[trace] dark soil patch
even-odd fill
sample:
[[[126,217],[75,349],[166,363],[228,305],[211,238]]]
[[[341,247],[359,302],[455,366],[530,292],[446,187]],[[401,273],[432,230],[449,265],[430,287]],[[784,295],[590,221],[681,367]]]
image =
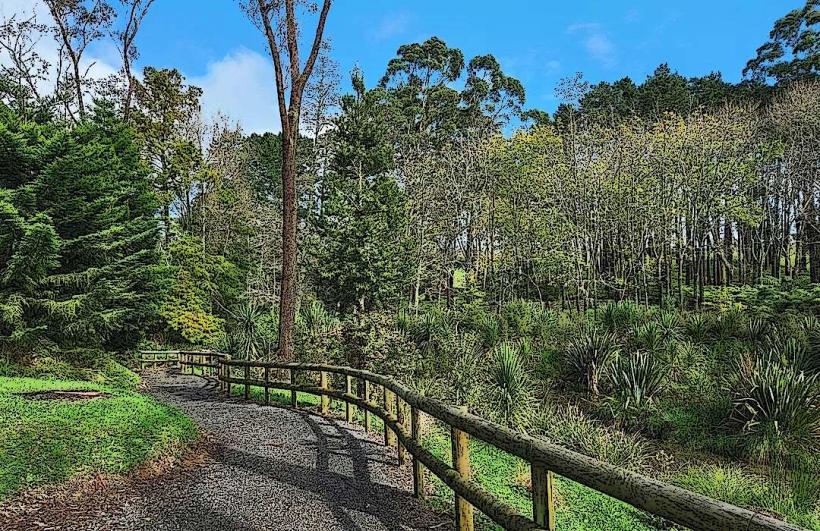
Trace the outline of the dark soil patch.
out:
[[[33,400],[64,400],[75,401],[110,397],[109,393],[94,391],[70,390],[54,390],[50,391],[41,391],[25,393],[20,393],[19,396]]]

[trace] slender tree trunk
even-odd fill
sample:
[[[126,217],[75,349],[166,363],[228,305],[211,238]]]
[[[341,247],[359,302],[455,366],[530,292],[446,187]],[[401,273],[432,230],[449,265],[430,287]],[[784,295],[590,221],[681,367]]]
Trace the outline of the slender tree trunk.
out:
[[[298,139],[298,128],[292,128],[282,135],[283,148],[282,171],[282,198],[283,202],[282,221],[282,264],[279,327],[279,350],[283,359],[291,360],[294,356],[294,332],[296,308],[297,278],[297,227],[298,223],[296,205],[296,143]]]

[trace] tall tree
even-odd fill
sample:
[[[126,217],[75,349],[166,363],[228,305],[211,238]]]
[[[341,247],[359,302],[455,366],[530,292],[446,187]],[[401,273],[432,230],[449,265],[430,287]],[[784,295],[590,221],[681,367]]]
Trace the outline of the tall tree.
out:
[[[162,210],[165,244],[170,242],[172,214],[176,208],[179,215],[186,215],[191,209],[191,176],[201,165],[201,153],[190,133],[190,125],[199,115],[199,99],[202,93],[200,88],[185,84],[183,76],[175,69],[158,69],[146,66],[142,81],[134,87],[138,108],[134,118],[135,127],[143,139],[143,155],[151,168],[154,185]]]
[[[317,272],[320,297],[327,303],[341,310],[364,312],[398,301],[403,292],[410,268],[407,243],[405,197],[391,173],[394,163],[394,150],[388,117],[389,103],[385,101],[383,88],[365,91],[360,72],[354,70],[353,81],[356,93],[342,97],[341,114],[336,120],[332,138],[334,153],[329,170],[322,183],[324,201],[316,223],[318,235],[316,249],[320,266]]]
[[[820,76],[820,0],[806,0],[805,6],[791,11],[776,21],[769,35],[771,39],[758,48],[756,57],[750,60],[744,69],[744,74],[760,79],[773,79],[777,81],[791,81]]]
[[[126,85],[122,105],[122,112],[125,119],[129,120],[132,104],[135,80],[132,71],[132,64],[138,57],[138,50],[135,43],[140,27],[154,0],[120,0],[128,12],[125,26],[114,33],[121,59],[124,78]]]
[[[115,16],[115,10],[104,0],[44,0],[54,20],[56,37],[60,45],[61,56],[67,60],[69,69],[65,80],[72,87],[74,94],[74,103],[80,120],[84,119],[86,114],[85,95],[85,85],[89,67],[84,65],[83,56],[91,43],[105,35]],[[67,106],[65,111],[74,119],[73,110]]]
[[[282,228],[282,262],[279,333],[279,353],[282,358],[288,360],[293,358],[296,309],[298,252],[297,243],[297,193],[296,189],[297,163],[296,158],[303,93],[312,72],[321,48],[324,30],[332,0],[323,0],[310,49],[303,66],[300,56],[299,47],[299,26],[296,11],[297,0],[249,0],[243,4],[251,20],[264,32],[274,66],[278,106],[282,131],[282,189],[283,205]],[[314,8],[314,4],[305,2],[309,10]]]

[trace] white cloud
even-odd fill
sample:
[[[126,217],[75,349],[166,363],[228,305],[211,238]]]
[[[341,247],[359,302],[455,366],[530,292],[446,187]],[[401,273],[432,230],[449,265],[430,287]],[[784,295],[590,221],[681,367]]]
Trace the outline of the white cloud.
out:
[[[80,66],[82,74],[87,72],[90,78],[98,80],[119,72],[119,60],[118,53],[113,43],[100,41],[93,43],[86,50],[82,57]],[[50,25],[53,21],[50,14],[44,3],[39,0],[2,0],[0,7],[0,18],[5,19],[16,16],[18,20],[24,20],[35,14],[37,22]],[[40,57],[51,65],[47,81],[38,86],[44,93],[52,91],[56,80],[56,66],[59,61],[59,45],[54,36],[49,31],[39,36],[35,48]],[[0,63],[8,60],[7,56],[0,54]]]
[[[188,77],[188,83],[203,88],[202,105],[203,118],[208,119],[221,112],[231,120],[239,123],[246,133],[278,132],[281,128],[279,121],[274,72],[270,59],[256,52],[246,49],[241,49],[227,55],[221,59],[208,65],[206,74],[199,77]]]
[[[617,60],[617,51],[615,45],[609,38],[601,25],[597,23],[579,23],[568,26],[567,30],[567,34],[579,34],[584,36],[584,46],[591,57],[608,67],[616,66]]]

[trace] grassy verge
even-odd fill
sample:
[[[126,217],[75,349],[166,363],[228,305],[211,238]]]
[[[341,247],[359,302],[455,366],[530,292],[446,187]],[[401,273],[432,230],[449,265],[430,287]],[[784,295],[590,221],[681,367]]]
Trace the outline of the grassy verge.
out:
[[[63,481],[78,474],[99,472],[108,473],[122,473],[151,458],[196,438],[196,426],[176,409],[163,405],[148,397],[129,391],[84,381],[66,381],[0,377],[0,499],[26,488]],[[18,395],[22,393],[49,390],[94,390],[110,393],[110,397],[79,401],[49,400],[32,400]]]
[[[577,483],[558,476],[555,481],[556,497],[556,526],[560,529],[586,531],[595,529],[618,530],[655,530],[652,517],[626,504]],[[472,471],[476,480],[506,503],[516,508],[524,515],[532,515],[531,495],[528,490],[529,467],[521,460],[481,441],[472,440],[470,446]],[[425,446],[440,459],[450,463],[451,444],[449,435],[435,426],[424,440]],[[432,476],[433,495],[431,502],[441,510],[452,510],[452,491]],[[498,529],[486,516],[480,515],[477,522],[482,529]]]

